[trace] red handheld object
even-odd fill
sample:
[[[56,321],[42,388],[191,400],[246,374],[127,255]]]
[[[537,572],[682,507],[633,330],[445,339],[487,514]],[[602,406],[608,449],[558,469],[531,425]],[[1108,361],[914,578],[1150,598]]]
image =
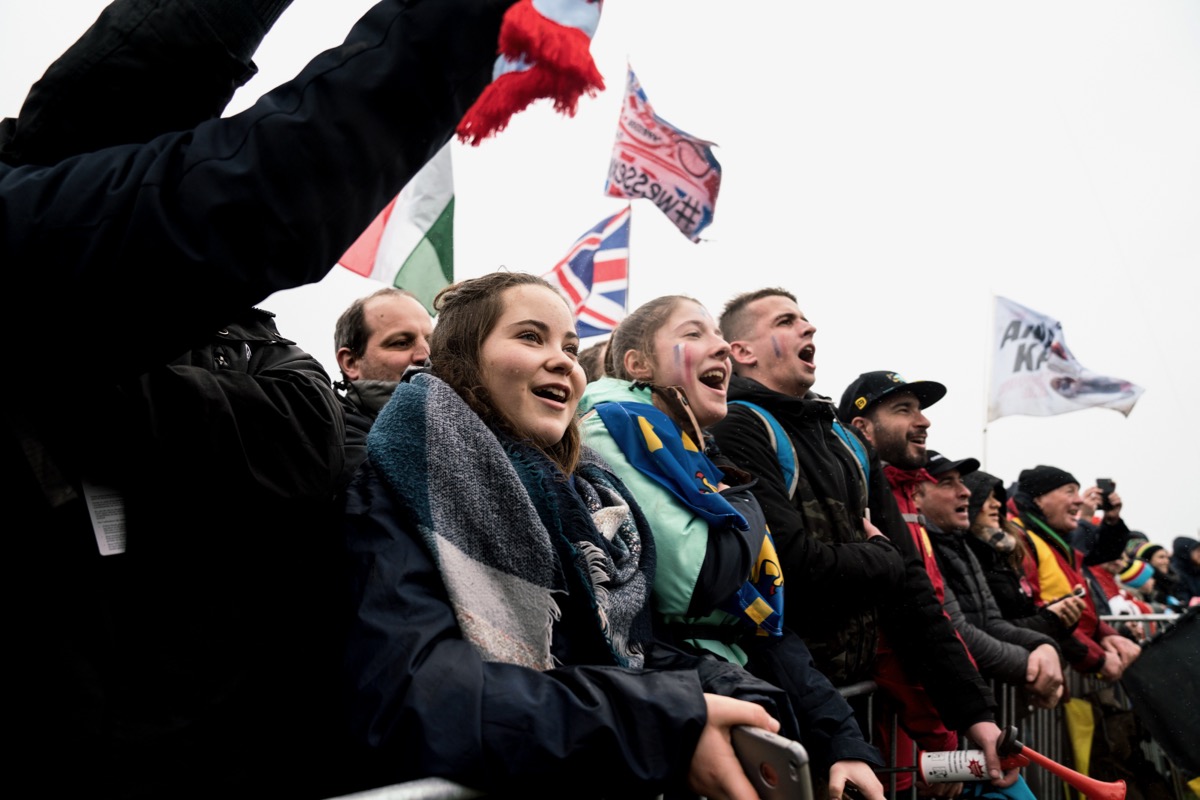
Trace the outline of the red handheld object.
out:
[[[1018,740],[1016,727],[1010,725],[1005,730],[997,747],[1002,759],[1009,757],[1022,756],[1059,777],[1082,794],[1089,800],[1125,800],[1127,788],[1124,780],[1108,782],[1097,780],[1064,766],[1029,748]]]

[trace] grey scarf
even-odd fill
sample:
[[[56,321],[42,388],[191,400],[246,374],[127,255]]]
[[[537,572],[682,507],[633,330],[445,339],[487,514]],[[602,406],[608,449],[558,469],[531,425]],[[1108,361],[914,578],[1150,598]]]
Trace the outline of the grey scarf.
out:
[[[566,604],[586,611],[588,631],[619,666],[641,667],[643,642],[650,636],[647,600],[653,583],[653,546],[644,519],[624,488],[595,455],[587,454],[572,479],[565,477],[541,451],[491,430],[447,384],[429,374],[417,374],[399,386],[368,435],[368,457],[396,499],[410,512],[436,561],[464,636],[490,661],[517,664],[541,670],[554,666],[551,650],[553,628]]]

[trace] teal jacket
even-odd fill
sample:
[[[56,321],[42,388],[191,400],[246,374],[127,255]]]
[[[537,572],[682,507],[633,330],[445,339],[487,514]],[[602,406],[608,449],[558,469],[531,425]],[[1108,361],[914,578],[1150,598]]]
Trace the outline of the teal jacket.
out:
[[[693,626],[730,626],[729,634],[719,638],[684,638],[689,644],[714,653],[727,660],[745,666],[747,659],[745,651],[733,641],[740,635],[741,625],[735,616],[719,610],[696,616],[696,607],[711,609],[715,603],[699,598],[712,588],[699,582],[711,549],[720,545],[708,522],[681,504],[673,494],[634,467],[610,434],[600,416],[592,411],[600,404],[607,402],[637,402],[652,404],[651,391],[614,378],[603,378],[588,385],[580,404],[584,443],[598,453],[626,485],[637,500],[650,524],[658,555],[652,606],[663,622]],[[750,571],[747,557],[746,568],[724,595],[731,594]],[[741,542],[729,542],[740,550]]]
[[[855,758],[880,767],[884,763],[877,750],[865,742],[850,707],[826,677],[815,668],[810,652],[799,637],[786,628],[781,636],[757,636],[732,614],[714,610],[744,583],[756,561],[751,552],[758,546],[751,531],[762,532],[767,526],[762,510],[752,492],[754,481],[722,460],[716,466],[726,473],[725,484],[738,484],[722,490],[720,494],[743,517],[748,529],[744,536],[733,526],[712,525],[670,491],[633,466],[609,431],[596,407],[607,402],[652,404],[650,391],[609,377],[588,385],[580,405],[584,442],[606,460],[636,498],[651,526],[658,558],[652,601],[659,620],[676,641],[680,640],[743,666],[760,678],[785,689],[794,709],[799,730],[786,734],[803,742],[820,773],[836,761]],[[695,633],[702,626],[718,634],[713,638],[679,635],[680,631]]]

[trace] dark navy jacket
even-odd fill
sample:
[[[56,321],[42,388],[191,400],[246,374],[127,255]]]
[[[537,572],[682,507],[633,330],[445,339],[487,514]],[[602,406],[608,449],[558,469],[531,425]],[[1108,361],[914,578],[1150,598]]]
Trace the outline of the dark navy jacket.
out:
[[[345,526],[350,555],[353,617],[346,665],[356,773],[366,786],[433,776],[446,778],[491,792],[524,797],[649,797],[684,786],[691,758],[706,718],[703,691],[764,703],[776,716],[779,691],[758,681],[735,665],[651,643],[643,671],[581,661],[569,612],[555,624],[552,652],[562,665],[543,672],[520,666],[485,661],[462,634],[437,567],[424,544],[368,460],[346,492]]]

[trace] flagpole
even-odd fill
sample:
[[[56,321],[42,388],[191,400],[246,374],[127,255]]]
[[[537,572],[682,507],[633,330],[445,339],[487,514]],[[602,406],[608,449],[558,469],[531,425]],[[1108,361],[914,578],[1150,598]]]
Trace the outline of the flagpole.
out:
[[[632,286],[632,246],[633,240],[632,227],[632,202],[630,199],[627,204],[629,219],[629,240],[626,258],[626,288],[624,302],[624,308],[626,317],[629,312],[629,302],[630,290]]]
[[[996,348],[994,339],[995,335],[995,320],[996,298],[995,292],[991,292],[990,313],[985,315],[989,320],[987,332],[987,338],[990,355],[988,359],[983,379],[984,386],[983,423],[981,435],[982,442],[980,462],[984,471],[988,470],[987,452],[989,419],[988,421],[991,396],[991,384],[995,369]]]

